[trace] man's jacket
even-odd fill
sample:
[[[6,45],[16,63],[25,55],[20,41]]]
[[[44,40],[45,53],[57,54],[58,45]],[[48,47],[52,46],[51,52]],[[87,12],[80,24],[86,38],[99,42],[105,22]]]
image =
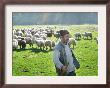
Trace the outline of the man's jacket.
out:
[[[68,64],[66,60],[66,55],[65,48],[64,43],[63,45],[60,41],[57,46],[57,47],[54,48],[56,49],[60,52],[60,56],[59,60],[64,66],[68,66]],[[76,69],[79,69],[80,67],[80,65],[73,52],[72,51],[71,49],[73,60],[73,64],[75,65]],[[56,72],[60,75],[65,75],[61,73],[63,72],[58,68],[55,66],[56,68]]]

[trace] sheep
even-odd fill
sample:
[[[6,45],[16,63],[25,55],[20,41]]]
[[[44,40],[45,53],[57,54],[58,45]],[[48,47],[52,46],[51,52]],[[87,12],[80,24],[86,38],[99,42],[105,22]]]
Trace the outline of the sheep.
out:
[[[32,38],[32,34],[26,34],[26,37],[28,37]]]
[[[31,30],[31,34],[34,35],[36,31],[35,32],[34,28]]]
[[[86,35],[92,39],[92,33],[90,32],[85,32]]]
[[[20,47],[20,49],[25,49],[26,47],[26,41],[24,39],[20,39],[18,42],[18,44]]]
[[[16,32],[13,28],[13,35],[16,35]]]
[[[13,49],[17,49],[18,47],[18,43],[17,39],[13,39]]]
[[[38,39],[38,37],[35,41],[36,45],[41,48],[40,49],[44,48],[43,49],[44,51],[45,45],[45,41],[41,38]]]
[[[90,37],[91,40],[92,38],[92,33],[90,32],[86,32],[82,34],[83,38],[84,39],[88,39]]]
[[[25,29],[21,29],[22,33],[24,34],[25,33]]]
[[[69,38],[69,42],[68,43],[71,48],[71,45],[73,45],[73,50],[74,48],[74,47],[76,44],[76,42],[74,38]]]
[[[47,37],[52,37],[52,33],[50,32],[45,33],[47,34]]]
[[[46,40],[47,37],[46,36],[42,36],[40,37],[44,40]]]
[[[28,37],[25,38],[26,44],[29,44],[31,48],[31,45],[33,48],[33,42],[32,38]]]
[[[17,35],[13,35],[13,39],[18,39],[18,36]]]
[[[74,34],[76,40],[82,39],[81,38],[81,33],[78,32]]]
[[[18,40],[22,38],[21,36],[17,36],[18,38],[17,37]]]
[[[23,34],[22,31],[19,30],[16,34],[17,36],[21,36],[22,38]]]
[[[59,38],[60,36],[60,32],[58,30],[55,34],[54,32],[54,37]]]
[[[31,34],[30,30],[29,29],[25,32],[28,34]]]
[[[55,46],[55,42],[53,40],[52,42],[52,47],[54,47]]]
[[[40,38],[41,38],[45,40],[46,40],[47,36],[46,34],[40,34]]]
[[[47,47],[50,47],[50,50],[52,48],[52,44],[51,40],[45,40],[45,46],[47,51]]]
[[[42,31],[42,33],[47,34],[47,31]]]
[[[98,38],[96,37],[93,39],[96,40],[97,45],[98,43]]]
[[[37,33],[33,35],[33,37],[40,38],[40,35]]]

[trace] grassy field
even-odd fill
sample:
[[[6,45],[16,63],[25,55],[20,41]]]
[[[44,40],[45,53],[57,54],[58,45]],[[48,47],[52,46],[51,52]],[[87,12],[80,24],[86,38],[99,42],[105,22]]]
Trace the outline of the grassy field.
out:
[[[43,50],[37,49],[35,43],[33,48],[31,48],[28,44],[25,50],[19,50],[21,49],[13,50],[13,62],[12,69],[13,76],[54,76],[58,75],[56,74],[54,65],[53,60],[53,50]],[[72,37],[75,32],[79,32],[82,33],[86,31],[92,32],[93,36],[93,39],[91,40],[86,40],[82,39],[76,42],[77,43],[74,50],[72,51],[76,54],[75,55],[79,61],[81,66],[80,69],[76,70],[77,77],[78,76],[97,76],[98,74],[98,45],[94,39],[94,38],[98,36],[98,32],[97,25],[72,25],[68,27],[68,31],[69,31]],[[27,28],[35,27],[33,26],[15,26],[12,28],[24,28],[29,27]],[[50,39],[56,41],[56,39],[53,35]]]

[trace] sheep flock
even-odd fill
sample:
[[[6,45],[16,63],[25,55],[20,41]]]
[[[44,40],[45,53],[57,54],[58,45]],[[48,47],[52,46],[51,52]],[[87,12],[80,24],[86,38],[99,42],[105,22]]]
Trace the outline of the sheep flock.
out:
[[[59,34],[59,30],[64,29],[66,28],[64,28],[64,27],[57,28],[56,26],[52,27],[48,26],[44,27],[43,26],[39,26],[38,28],[14,28],[12,32],[13,32],[12,35],[13,39],[12,40],[13,49],[26,49],[27,45],[28,45],[32,48],[34,48],[42,50],[52,50],[56,44],[59,39],[60,35]],[[92,32],[84,31],[86,32],[80,33],[81,32],[76,32],[73,34],[69,33],[71,34],[70,40],[69,38],[69,42],[70,48],[71,46],[74,50],[74,48],[77,44],[77,41],[83,39],[86,41],[87,40],[91,40],[93,39],[93,35]],[[94,42],[95,40],[98,45],[98,38],[96,37],[95,36],[94,40]],[[68,29],[68,28],[67,29],[66,27],[67,31]]]

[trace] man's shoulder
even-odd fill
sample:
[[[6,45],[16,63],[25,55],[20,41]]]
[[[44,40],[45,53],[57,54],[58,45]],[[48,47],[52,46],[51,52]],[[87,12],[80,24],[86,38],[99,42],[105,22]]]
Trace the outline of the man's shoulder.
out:
[[[60,50],[61,48],[62,47],[60,42],[56,44],[54,48],[56,50]]]
[[[60,47],[59,43],[55,45],[54,49],[59,49]]]

